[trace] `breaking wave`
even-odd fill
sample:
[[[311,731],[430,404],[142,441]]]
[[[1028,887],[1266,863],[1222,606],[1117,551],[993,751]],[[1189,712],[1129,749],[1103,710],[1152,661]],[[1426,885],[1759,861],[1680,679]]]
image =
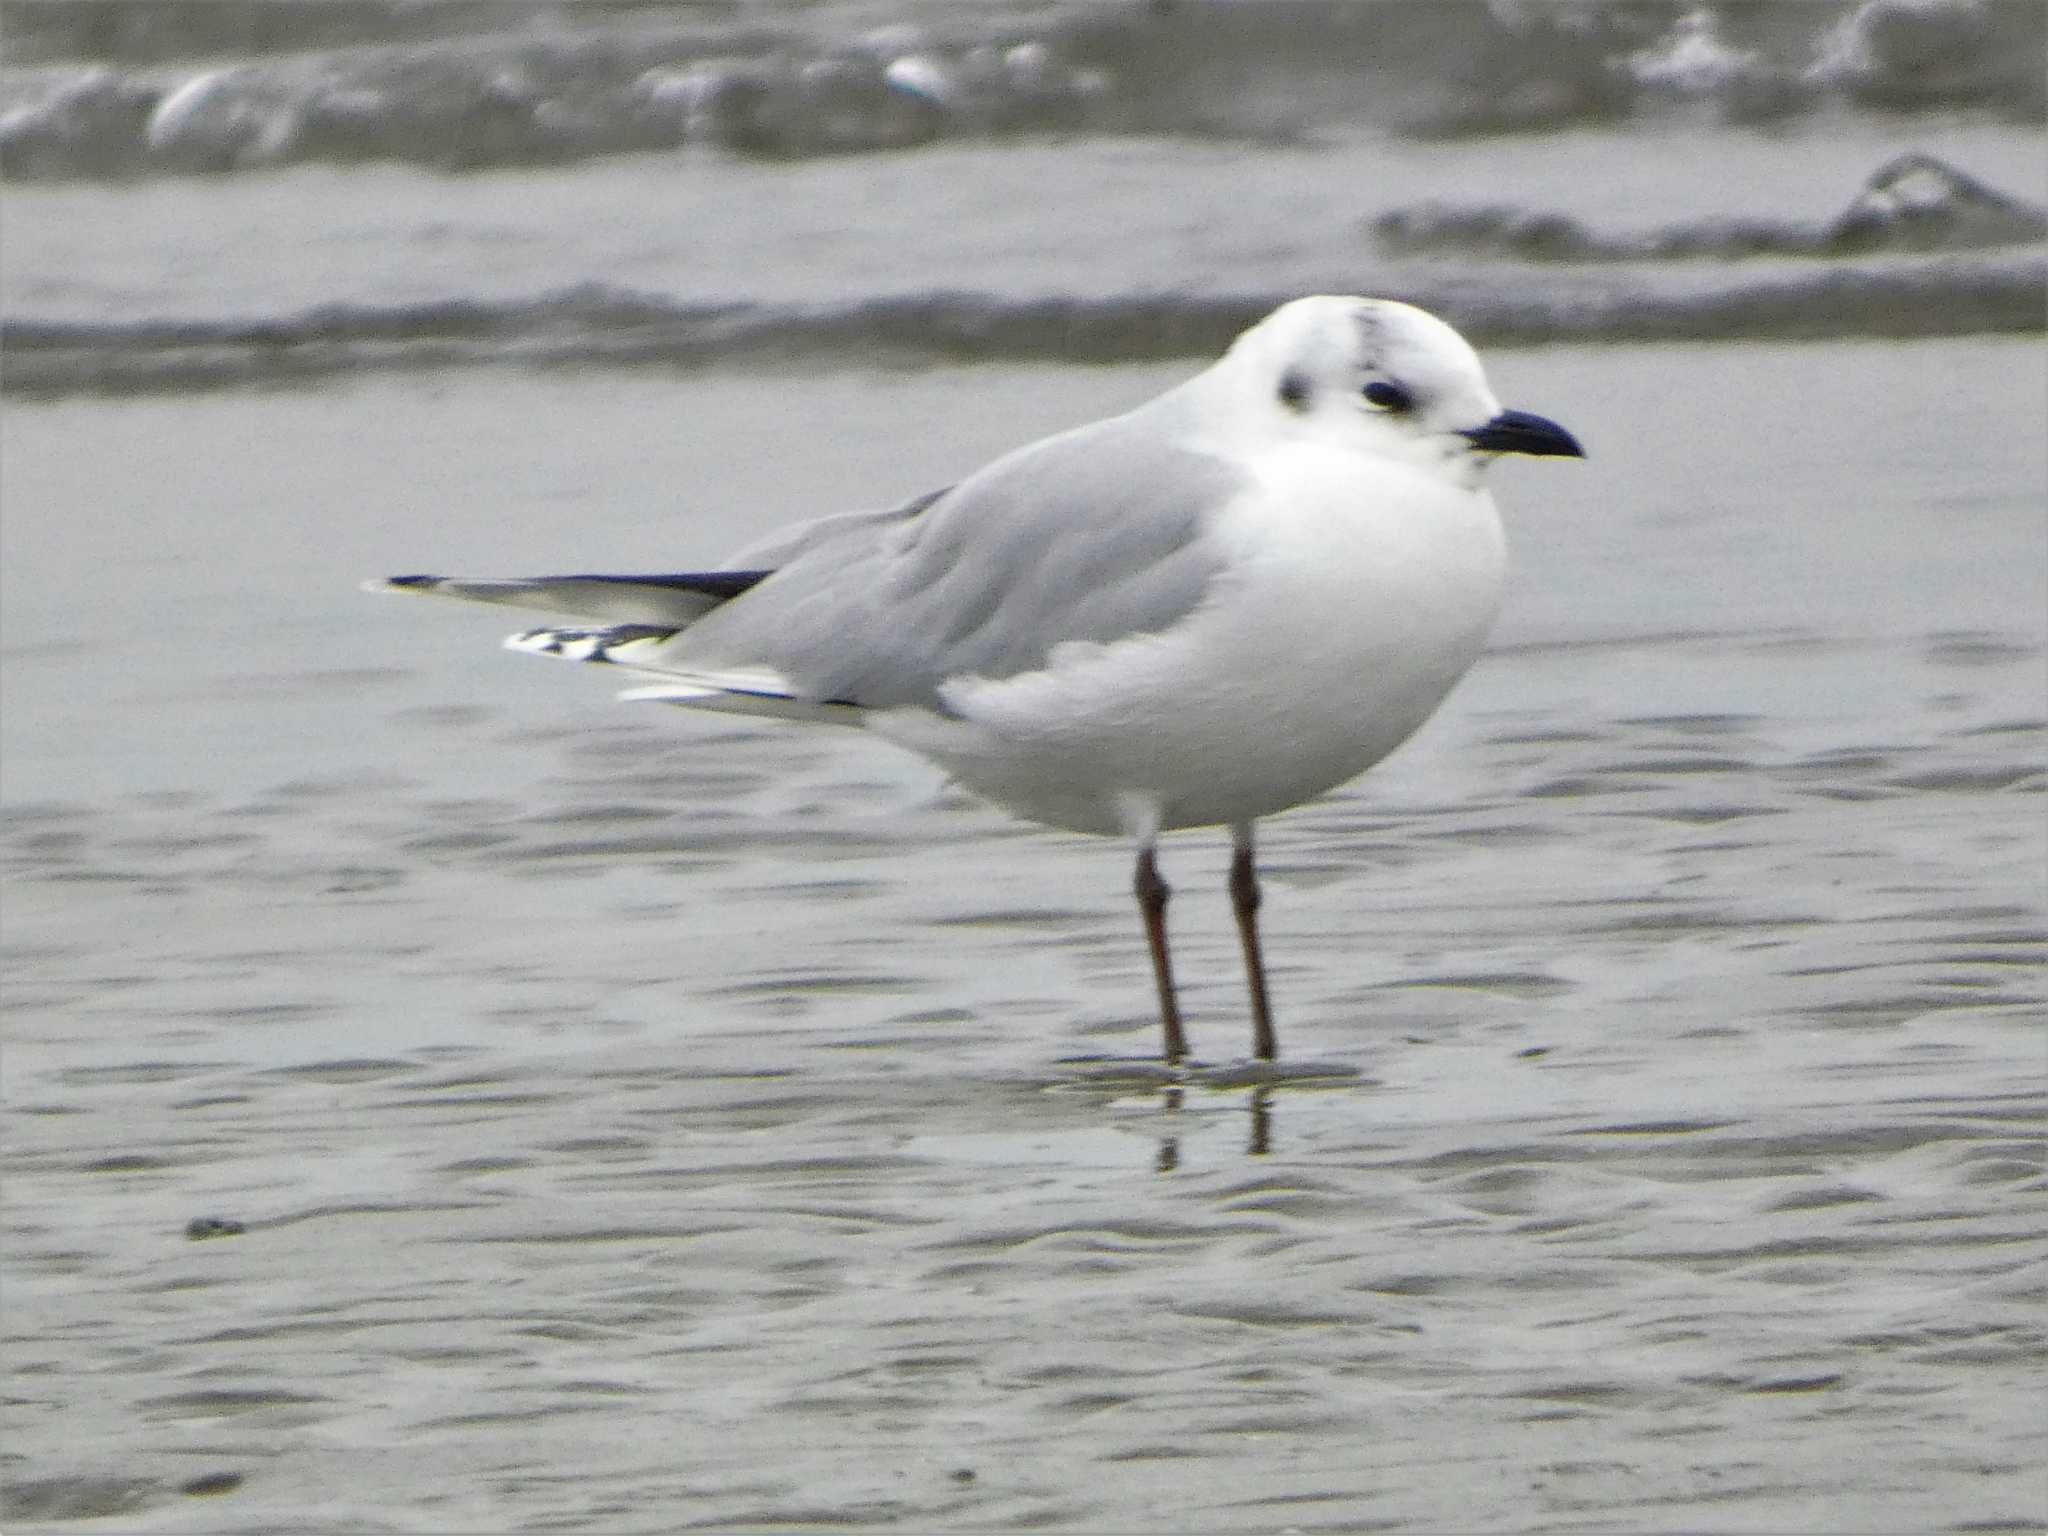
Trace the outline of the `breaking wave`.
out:
[[[2031,123],[2048,116],[2042,68],[2048,13],[2032,0],[1865,0],[1859,4],[1710,6],[1670,0],[1443,0],[1427,5],[1346,0],[1158,0],[1120,4],[869,5],[837,0],[809,7],[677,9],[609,0],[432,5],[386,0],[290,5],[258,0],[9,0],[9,68],[0,73],[0,176],[24,181],[237,173],[305,162],[400,162],[453,172],[685,148],[771,159],[882,151],[941,141],[1025,134],[1153,134],[1269,138],[1311,136],[1320,124],[1368,122],[1413,136],[1517,133],[1690,112],[1718,122],[1773,122],[1824,110],[1978,112]]]
[[[1890,253],[1952,252],[2031,244],[2048,238],[2048,209],[1998,190],[1933,156],[1912,152],[1884,164],[1843,212],[1825,223],[1724,219],[1678,224],[1644,234],[1614,236],[1597,233],[1570,216],[1503,205],[1459,206],[1434,203],[1392,210],[1374,220],[1371,231],[1387,252],[1397,255],[1450,253],[1572,263],[1658,259],[1738,259],[1765,255],[1843,257]]]

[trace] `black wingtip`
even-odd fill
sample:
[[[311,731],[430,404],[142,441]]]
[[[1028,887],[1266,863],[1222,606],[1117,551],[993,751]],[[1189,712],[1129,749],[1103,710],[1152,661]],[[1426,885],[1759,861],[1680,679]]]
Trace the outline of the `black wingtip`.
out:
[[[412,589],[437,585],[445,578],[430,574],[409,574],[384,578],[378,585],[388,588],[401,589]]]

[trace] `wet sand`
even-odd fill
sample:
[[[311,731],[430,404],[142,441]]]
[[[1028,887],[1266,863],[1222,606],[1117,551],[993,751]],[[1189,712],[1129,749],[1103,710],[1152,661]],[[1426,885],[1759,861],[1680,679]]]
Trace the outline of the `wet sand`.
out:
[[[1582,428],[1594,456],[1580,473],[1499,473],[1517,564],[1501,642],[1420,738],[1356,786],[1267,825],[1268,943],[1286,1061],[1252,1074],[1218,835],[1180,835],[1166,850],[1197,1070],[1162,1074],[1123,850],[1015,825],[862,737],[626,710],[594,675],[497,652],[497,615],[358,596],[358,577],[411,568],[686,565],[784,518],[923,490],[1007,444],[1140,398],[1182,368],[665,379],[467,374],[311,393],[13,407],[2,422],[5,666],[7,1527],[11,1530],[759,1529],[1995,1531],[2042,1528],[2043,1071],[2044,375],[2036,342],[1559,350],[1499,354],[1501,394]]]

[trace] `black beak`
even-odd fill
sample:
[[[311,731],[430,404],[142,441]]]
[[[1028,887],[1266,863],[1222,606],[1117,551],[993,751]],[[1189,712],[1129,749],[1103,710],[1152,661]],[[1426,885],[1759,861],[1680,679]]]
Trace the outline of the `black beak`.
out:
[[[1530,412],[1507,409],[1483,425],[1460,433],[1479,450],[1497,453],[1516,453],[1535,456],[1555,456],[1584,457],[1584,451],[1572,434],[1555,422]]]

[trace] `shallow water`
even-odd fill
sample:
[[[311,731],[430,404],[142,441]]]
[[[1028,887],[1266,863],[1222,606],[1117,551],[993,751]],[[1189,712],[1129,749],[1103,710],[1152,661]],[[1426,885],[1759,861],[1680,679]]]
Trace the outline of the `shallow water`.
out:
[[[1500,643],[1420,738],[1353,788],[1266,825],[1267,925],[1286,1061],[1252,1072],[1217,838],[1175,837],[1166,859],[1198,1067],[1163,1074],[1121,849],[1016,826],[858,734],[625,711],[590,673],[498,653],[493,613],[356,595],[351,580],[387,566],[677,563],[746,538],[757,520],[913,492],[1014,439],[1142,397],[1180,369],[1033,369],[690,380],[479,374],[297,394],[15,407],[5,419],[6,519],[8,1302],[10,1528],[254,1530],[535,1528],[1990,1530],[2040,1525],[2043,693],[2042,369],[2030,341],[1545,351],[1500,356],[1501,393],[1587,428],[1587,465],[1502,467],[1517,567]]]

